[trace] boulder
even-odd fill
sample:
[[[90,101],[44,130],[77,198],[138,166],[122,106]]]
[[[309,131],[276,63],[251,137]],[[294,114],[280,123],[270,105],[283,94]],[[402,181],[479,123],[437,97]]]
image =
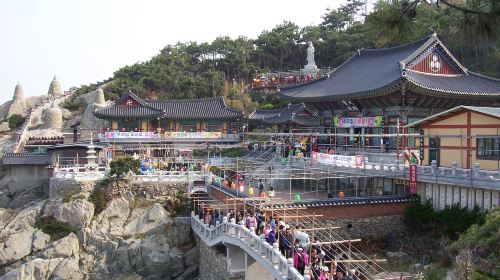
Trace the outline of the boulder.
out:
[[[58,131],[62,130],[63,122],[63,117],[62,112],[58,105],[54,102],[51,108],[45,109],[42,113],[43,128],[48,129],[52,129]]]
[[[2,122],[0,125],[0,132],[5,132],[10,131],[10,128],[8,122]]]
[[[0,236],[0,240],[3,240],[0,243],[0,266],[19,260],[27,256],[31,253],[33,235],[35,231],[32,227],[28,227],[23,229],[20,228],[18,233],[11,234],[6,236]]]
[[[83,228],[90,224],[90,222],[94,214],[94,205],[90,202],[84,199],[76,199],[67,203],[62,203],[59,201],[50,201],[45,208],[44,213],[45,216],[52,216],[58,220],[68,223],[78,228]]]
[[[47,246],[50,242],[50,237],[49,235],[44,233],[40,230],[39,230],[35,232],[33,236],[32,251],[36,252],[41,250],[47,247]]]
[[[44,259],[63,258],[70,258],[78,260],[79,258],[79,242],[77,236],[72,233],[67,236],[56,241],[51,244],[44,250],[38,253],[37,257]]]
[[[113,199],[109,204],[107,208],[98,215],[94,219],[91,224],[91,232],[98,234],[102,234],[123,235],[123,226],[125,225],[130,212],[129,205],[129,201],[124,198],[119,198],[117,199]]]
[[[126,225],[124,229],[123,234],[130,235],[145,233],[152,230],[156,228],[162,224],[171,224],[172,221],[167,211],[166,212],[160,204],[156,203],[153,206],[146,210],[142,209],[134,209],[134,210],[131,216],[130,222]]]
[[[14,262],[27,256],[31,253],[33,240],[33,237],[36,231],[33,227],[36,218],[40,213],[44,203],[30,203],[23,209],[9,218],[8,222],[3,222],[4,226],[0,232],[0,265],[4,265],[9,263]]]
[[[52,273],[51,278],[49,279],[57,280],[70,279],[74,280],[83,279],[83,276],[80,270],[79,264],[77,260],[73,259],[63,259],[57,266]]]
[[[386,255],[388,259],[389,262],[396,263],[403,263],[407,262],[411,260],[409,255],[406,253],[402,251],[399,251],[395,252],[387,252]]]
[[[16,280],[20,279],[25,280],[29,280],[50,279],[51,275],[56,268],[62,261],[62,259],[55,259],[45,260],[38,258],[28,262],[17,268],[6,273],[2,278],[4,280]]]

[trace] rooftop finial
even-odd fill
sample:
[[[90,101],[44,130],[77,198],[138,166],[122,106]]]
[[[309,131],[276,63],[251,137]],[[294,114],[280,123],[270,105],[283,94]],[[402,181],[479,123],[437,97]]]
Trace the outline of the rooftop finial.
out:
[[[56,75],[54,75],[53,81],[56,81],[57,79]]]

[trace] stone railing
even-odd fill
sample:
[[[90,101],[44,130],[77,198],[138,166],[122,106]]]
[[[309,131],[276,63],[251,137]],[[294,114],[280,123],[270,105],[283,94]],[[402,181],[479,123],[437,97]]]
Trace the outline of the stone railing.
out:
[[[278,248],[270,245],[263,236],[258,236],[243,225],[235,224],[234,219],[229,223],[226,216],[221,224],[218,220],[215,226],[210,226],[206,224],[193,213],[191,214],[191,226],[193,230],[209,247],[222,242],[229,243],[238,246],[258,262],[272,274],[274,278],[279,279],[298,279],[296,280],[308,279],[308,277],[304,278],[293,266],[292,259],[287,259],[279,252]]]
[[[87,169],[83,167],[64,167],[60,169],[54,170],[53,178],[60,179],[76,181],[94,181],[103,179],[106,175],[106,167],[102,166],[103,167],[98,167],[94,169]]]
[[[491,189],[500,190],[500,170],[495,171],[485,170],[481,169],[480,163],[475,163],[471,169],[458,168],[456,161],[451,162],[451,167],[438,167],[436,161],[432,161],[430,166],[421,165],[417,165],[417,181],[421,182],[450,184],[468,187],[477,187]],[[333,173],[336,169],[343,170],[350,170],[357,172],[369,173],[377,176],[401,179],[409,179],[409,166],[401,164],[398,160],[394,160],[394,163],[373,162],[369,162],[367,157],[363,157],[363,164],[357,166],[353,163],[347,165],[343,162],[332,164],[323,164],[313,163],[313,165],[322,166],[325,170],[329,165]],[[310,158],[301,158],[295,159],[290,163],[311,165]]]

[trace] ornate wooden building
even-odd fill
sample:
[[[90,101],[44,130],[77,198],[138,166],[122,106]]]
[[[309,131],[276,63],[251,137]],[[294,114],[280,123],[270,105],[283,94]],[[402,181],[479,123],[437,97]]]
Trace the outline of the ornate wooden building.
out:
[[[292,102],[303,102],[310,108],[317,111],[324,126],[340,128],[351,134],[394,133],[398,122],[401,127],[442,111],[461,105],[500,107],[500,80],[484,76],[467,70],[450,52],[434,33],[416,42],[396,47],[379,49],[361,49],[328,75],[320,79],[305,84],[280,88],[280,94]],[[380,144],[381,138],[361,138],[367,146]],[[395,146],[395,138],[387,139],[389,146]]]
[[[250,129],[261,127],[277,126],[279,132],[288,132],[290,128],[295,129],[305,129],[303,130],[319,127],[320,123],[320,119],[317,114],[309,109],[303,104],[289,104],[287,107],[270,110],[265,110],[261,109],[252,111],[248,117]]]
[[[104,133],[103,137],[117,141],[123,141],[127,142],[136,140],[156,142],[160,140],[169,142],[206,140],[221,141],[239,141],[240,125],[244,114],[227,107],[222,97],[190,100],[143,100],[130,91],[111,106],[95,111],[94,116],[110,121],[110,126]]]

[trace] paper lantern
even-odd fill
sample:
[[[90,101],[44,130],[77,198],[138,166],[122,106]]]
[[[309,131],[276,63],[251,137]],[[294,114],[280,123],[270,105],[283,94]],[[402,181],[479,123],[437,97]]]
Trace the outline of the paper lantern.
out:
[[[294,197],[295,202],[296,201],[300,201],[301,199],[301,198],[300,194],[295,194]]]
[[[228,181],[226,180],[224,180],[223,184],[226,188],[228,185]]]
[[[338,197],[341,199],[344,199],[345,196],[344,191],[343,193],[342,191],[338,193]]]
[[[239,187],[239,192],[243,193],[244,191],[244,187],[245,186],[241,185]]]
[[[248,190],[249,195],[252,196],[254,195],[254,191],[253,187],[249,187]]]

